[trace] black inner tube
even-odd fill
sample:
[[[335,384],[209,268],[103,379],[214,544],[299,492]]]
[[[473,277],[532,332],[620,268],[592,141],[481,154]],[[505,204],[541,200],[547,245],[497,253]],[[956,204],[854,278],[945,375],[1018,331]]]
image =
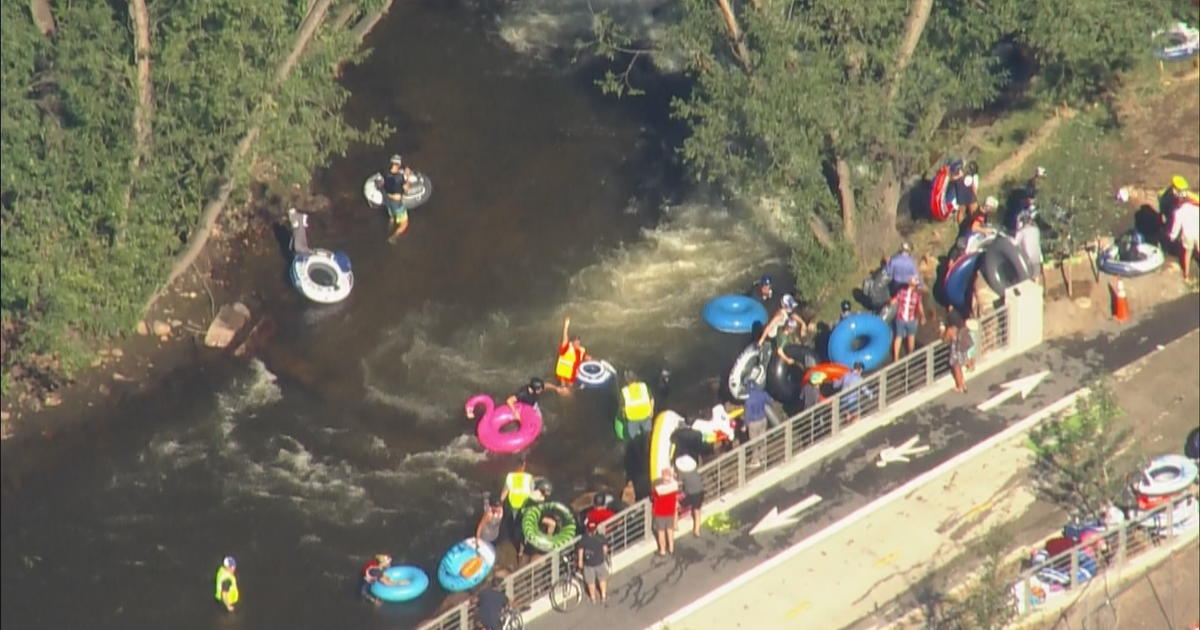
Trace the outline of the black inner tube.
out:
[[[983,271],[985,280],[993,291],[1002,296],[1006,289],[1029,278],[1029,271],[1023,257],[1012,242],[1005,238],[999,237],[990,243],[983,255]]]

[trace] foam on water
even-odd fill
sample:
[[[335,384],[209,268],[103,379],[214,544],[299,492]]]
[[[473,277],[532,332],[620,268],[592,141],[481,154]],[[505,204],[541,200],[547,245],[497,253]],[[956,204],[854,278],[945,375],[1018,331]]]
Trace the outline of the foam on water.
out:
[[[606,12],[631,31],[636,40],[656,41],[662,28],[655,24],[654,15],[670,3],[665,0],[523,0],[522,2],[508,3],[496,21],[501,38],[520,53],[541,57],[572,50],[575,40],[592,40],[592,26],[594,13]]]
[[[503,395],[532,374],[548,374],[552,367],[552,352],[557,341],[558,322],[570,314],[573,331],[582,334],[591,352],[618,365],[682,361],[695,345],[695,332],[703,304],[716,295],[745,289],[766,267],[783,263],[777,244],[746,217],[719,205],[691,202],[665,209],[659,225],[643,230],[638,237],[570,277],[566,300],[557,306],[525,310],[508,310],[474,321],[464,321],[460,330],[437,337],[429,332],[439,317],[433,305],[400,321],[362,362],[367,397],[425,422],[462,422],[461,401],[478,391]],[[541,357],[528,348],[547,348]]]

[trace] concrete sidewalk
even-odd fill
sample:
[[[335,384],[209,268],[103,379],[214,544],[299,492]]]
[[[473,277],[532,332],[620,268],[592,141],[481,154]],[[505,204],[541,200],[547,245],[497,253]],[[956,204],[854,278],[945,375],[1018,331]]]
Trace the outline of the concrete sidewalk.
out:
[[[531,629],[615,630],[646,627],[665,619],[671,628],[788,627],[839,628],[871,613],[874,607],[891,600],[925,575],[930,557],[951,557],[962,550],[968,539],[1028,507],[1032,500],[1015,472],[1027,456],[1017,437],[992,440],[996,435],[1074,391],[1097,375],[1131,362],[1195,328],[1200,301],[1191,296],[1165,306],[1137,326],[1102,340],[1067,340],[1046,344],[971,379],[967,395],[951,392],[873,432],[729,511],[744,526],[730,535],[682,539],[670,560],[642,559],[613,576],[608,607],[585,605],[571,614],[546,614],[526,624]],[[782,509],[815,494],[824,499],[801,515],[798,524],[752,537],[747,531],[773,507]],[[985,413],[975,407],[1000,391],[1002,383],[1048,369],[1051,373],[1026,401],[1014,398]],[[915,436],[931,449],[908,462],[876,467],[879,452]],[[997,443],[950,470],[934,470],[988,439]],[[738,587],[717,596],[704,595],[732,582]],[[903,488],[883,506],[871,501]],[[904,487],[923,475],[918,488]],[[719,504],[708,506],[708,513],[723,509]],[[800,548],[784,557],[782,551]]]

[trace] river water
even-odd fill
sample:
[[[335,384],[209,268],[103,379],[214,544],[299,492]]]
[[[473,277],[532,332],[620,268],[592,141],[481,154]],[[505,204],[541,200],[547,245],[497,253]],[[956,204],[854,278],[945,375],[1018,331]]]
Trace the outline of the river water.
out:
[[[461,410],[465,397],[481,391],[503,396],[532,375],[550,376],[564,314],[594,354],[649,377],[665,367],[673,372],[672,404],[685,413],[711,405],[715,380],[745,340],[716,333],[700,324],[698,310],[711,295],[744,289],[762,270],[780,270],[779,252],[742,217],[679,183],[671,147],[678,130],[663,116],[670,86],[657,82],[646,99],[608,100],[590,84],[597,72],[522,54],[500,37],[495,15],[474,5],[400,2],[371,37],[374,55],[343,77],[353,96],[345,111],[350,120],[385,119],[399,130],[385,147],[358,148],[315,175],[314,190],[332,199],[332,212],[312,215],[309,243],[350,253],[357,282],[350,300],[332,307],[314,307],[285,284],[281,254],[269,243],[251,252],[233,280],[257,294],[279,331],[252,361],[216,358],[181,373],[161,389],[118,410],[122,419],[60,464],[5,492],[2,514],[3,628],[248,628],[409,627],[431,612],[445,597],[436,584],[417,602],[374,609],[356,598],[357,570],[371,553],[384,551],[433,575],[442,551],[472,531],[483,491],[496,490],[513,459],[484,454]],[[589,391],[542,401],[548,427],[530,453],[531,470],[554,481],[558,499],[623,483],[621,448],[612,435],[613,393]],[[411,229],[395,246],[386,244],[387,220],[362,202],[361,181],[397,150],[434,180],[435,194],[427,205],[411,212]],[[212,599],[212,573],[223,554],[237,555],[243,602],[235,616],[220,612]]]

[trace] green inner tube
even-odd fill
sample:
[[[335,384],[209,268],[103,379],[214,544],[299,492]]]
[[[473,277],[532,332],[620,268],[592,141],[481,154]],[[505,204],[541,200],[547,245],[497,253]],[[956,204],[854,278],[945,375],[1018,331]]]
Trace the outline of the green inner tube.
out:
[[[614,416],[613,426],[615,435],[622,441],[627,441],[626,427],[625,422],[621,414],[619,413]]]
[[[526,507],[522,512],[522,532],[527,544],[537,550],[544,553],[552,550],[565,544],[576,536],[576,525],[574,516],[568,507],[558,502],[550,501]],[[547,534],[540,528],[540,522],[543,516],[549,516],[556,519],[558,526],[553,536]]]

